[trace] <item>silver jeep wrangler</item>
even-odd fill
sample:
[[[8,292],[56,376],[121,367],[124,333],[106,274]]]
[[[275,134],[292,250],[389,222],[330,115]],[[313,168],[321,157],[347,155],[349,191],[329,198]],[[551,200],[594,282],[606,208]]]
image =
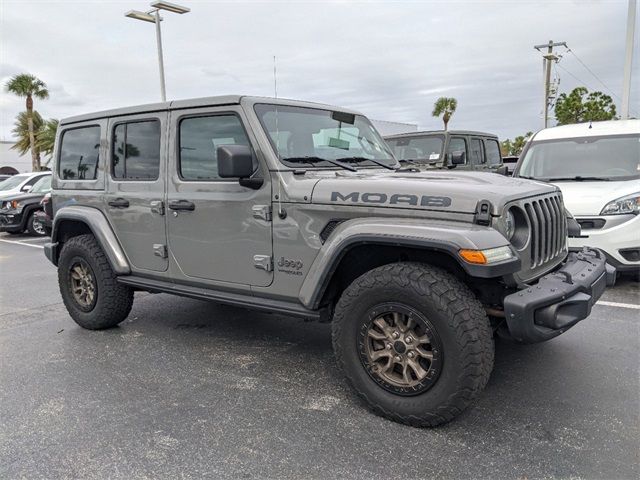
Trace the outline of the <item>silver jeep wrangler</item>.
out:
[[[58,267],[59,288],[71,317],[85,329],[105,329],[121,323],[131,311],[134,290],[161,292],[331,322],[336,361],[357,394],[377,413],[414,426],[432,426],[452,420],[477,397],[489,379],[494,357],[494,333],[522,343],[548,341],[588,316],[593,305],[616,276],[598,249],[569,253],[566,239],[573,221],[565,211],[560,190],[548,184],[485,173],[401,169],[387,145],[364,115],[344,109],[310,103],[238,96],[223,96],[140,106],[67,118],[60,123],[56,147],[52,197],[55,214],[51,242],[45,246],[46,257]]]

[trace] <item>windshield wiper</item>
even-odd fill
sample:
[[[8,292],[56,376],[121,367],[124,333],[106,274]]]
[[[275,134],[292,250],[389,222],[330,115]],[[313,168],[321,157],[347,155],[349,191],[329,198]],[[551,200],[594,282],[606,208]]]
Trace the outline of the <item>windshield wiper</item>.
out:
[[[610,178],[593,176],[576,176],[572,177],[558,177],[546,179],[546,181],[551,181],[549,182],[556,181],[610,181]]]
[[[294,163],[307,163],[312,165],[316,163],[325,162],[335,165],[353,172],[357,172],[357,169],[355,167],[341,163],[335,160],[318,157],[312,156],[303,156],[299,157],[286,157],[281,160]]]
[[[358,163],[369,161],[384,168],[395,171],[396,167],[387,164],[378,160],[362,157],[343,157],[336,160],[345,162]]]

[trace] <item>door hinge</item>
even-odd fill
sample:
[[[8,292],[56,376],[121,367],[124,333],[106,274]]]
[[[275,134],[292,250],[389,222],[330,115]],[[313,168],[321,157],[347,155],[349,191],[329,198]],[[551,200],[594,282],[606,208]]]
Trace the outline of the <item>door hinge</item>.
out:
[[[254,255],[253,259],[255,268],[262,269],[270,273],[273,269],[273,264],[272,257],[267,255]]]
[[[160,200],[155,200],[157,201],[151,201],[150,204],[151,212],[160,215],[164,215],[165,211],[164,206],[164,202]]]
[[[272,211],[271,206],[267,205],[254,205],[252,208],[253,216],[254,218],[263,220],[269,222],[272,220]]]
[[[153,247],[154,255],[155,255],[161,258],[167,258],[167,249],[166,245],[162,244],[154,244]]]

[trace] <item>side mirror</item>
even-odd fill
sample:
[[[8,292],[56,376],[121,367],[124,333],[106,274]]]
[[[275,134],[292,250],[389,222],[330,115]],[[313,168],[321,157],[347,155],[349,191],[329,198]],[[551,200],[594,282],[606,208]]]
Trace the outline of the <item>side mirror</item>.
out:
[[[259,178],[255,179],[250,178],[254,171],[253,164],[253,155],[250,147],[243,145],[224,145],[217,148],[218,170],[218,175],[222,178],[239,178],[239,185],[255,189],[259,188],[263,184],[264,180]]]
[[[32,188],[32,186],[28,185],[24,185],[26,186],[21,187],[20,191],[24,193],[29,193]]]
[[[508,176],[509,176],[509,174],[508,167],[505,165],[499,165],[496,169],[496,173],[501,175]]]
[[[466,152],[462,151],[455,151],[451,153],[450,157],[451,161],[451,165],[460,165],[465,163],[466,157]]]

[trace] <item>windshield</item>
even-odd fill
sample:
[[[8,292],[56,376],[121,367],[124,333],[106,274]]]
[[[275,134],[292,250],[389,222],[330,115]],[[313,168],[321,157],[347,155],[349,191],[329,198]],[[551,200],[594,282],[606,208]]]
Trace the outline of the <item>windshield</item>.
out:
[[[431,135],[433,136],[415,137],[394,138],[387,141],[397,159],[402,160],[409,160],[427,162],[440,162],[445,138],[441,135]]]
[[[26,175],[17,175],[7,179],[0,184],[0,191],[4,191],[14,189],[27,179],[29,177]]]
[[[563,139],[548,141],[534,142],[528,147],[517,176],[532,178],[545,181],[616,180],[640,179],[640,135],[620,135],[585,138]]]
[[[351,161],[358,160],[357,166],[393,166],[397,163],[387,145],[367,119],[363,116],[325,110],[310,108],[264,104],[257,104],[254,108],[262,126],[267,133],[274,150],[285,165],[299,168],[301,162],[309,161],[304,166],[329,167],[336,167],[336,161]]]
[[[51,189],[51,175],[47,175],[36,182],[33,186],[29,193],[48,193]]]

